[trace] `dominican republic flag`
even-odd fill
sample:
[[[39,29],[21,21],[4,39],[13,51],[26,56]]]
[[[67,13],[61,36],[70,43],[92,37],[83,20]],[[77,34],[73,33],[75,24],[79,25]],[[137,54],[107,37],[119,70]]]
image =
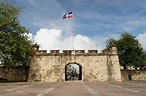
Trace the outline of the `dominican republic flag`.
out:
[[[63,18],[63,19],[68,18],[72,18],[73,15],[71,11],[70,13],[64,15]]]

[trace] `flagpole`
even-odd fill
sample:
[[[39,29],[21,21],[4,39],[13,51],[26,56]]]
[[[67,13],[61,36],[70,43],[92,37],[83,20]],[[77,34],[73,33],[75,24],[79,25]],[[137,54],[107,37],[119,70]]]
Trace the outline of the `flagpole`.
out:
[[[71,12],[64,15],[63,14],[63,19],[70,18],[74,17],[73,16],[72,10]],[[72,48],[73,46],[72,50],[74,50],[74,35],[73,33],[73,37],[72,40],[73,38],[72,43]]]
[[[72,46],[74,51],[74,35],[73,33],[73,39],[72,37],[73,41],[72,39]]]

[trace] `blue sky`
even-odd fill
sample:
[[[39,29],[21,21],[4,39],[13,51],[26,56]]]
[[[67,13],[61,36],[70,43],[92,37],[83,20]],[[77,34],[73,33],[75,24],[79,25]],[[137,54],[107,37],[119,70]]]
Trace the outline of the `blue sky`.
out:
[[[145,39],[146,37],[146,0],[6,0],[9,2],[22,8],[22,12],[19,17],[20,23],[31,31],[34,41],[39,42],[40,45],[42,45],[42,49],[70,49],[73,47],[77,47],[74,49],[101,49],[105,47],[105,41],[110,37],[112,37],[116,39],[120,36],[119,32],[128,32],[137,37],[137,38],[145,49],[146,49]],[[62,19],[63,15],[70,12],[71,10],[73,13],[73,18],[71,19]],[[71,38],[74,36],[74,44],[76,44],[71,47],[67,44],[72,42]],[[45,34],[42,36],[38,35],[40,34]],[[51,42],[50,41],[55,43],[48,43],[46,42]],[[48,38],[52,38],[53,39],[46,39]],[[44,36],[49,35],[48,37]],[[46,38],[45,40],[42,38]],[[69,41],[71,42],[66,42]]]

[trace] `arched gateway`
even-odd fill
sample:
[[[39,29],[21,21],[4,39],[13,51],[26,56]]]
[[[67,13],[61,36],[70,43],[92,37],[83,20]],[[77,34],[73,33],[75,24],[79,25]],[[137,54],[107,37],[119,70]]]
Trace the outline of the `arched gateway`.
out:
[[[82,66],[78,64],[70,63],[71,64],[67,64],[65,67],[65,81],[69,81],[78,80],[82,80]]]
[[[29,81],[30,81],[52,82],[69,81],[72,80],[91,81],[121,81],[121,76],[119,63],[119,59],[117,53],[117,48],[114,46],[111,47],[110,50],[105,50],[98,53],[97,50],[88,50],[88,54],[87,52],[86,54],[84,50],[63,50],[62,54],[61,52],[60,54],[59,50],[50,50],[50,54],[49,52],[48,54],[46,50],[38,50],[39,48],[40,47],[36,44],[34,44],[33,47],[33,55],[31,59],[28,82]]]

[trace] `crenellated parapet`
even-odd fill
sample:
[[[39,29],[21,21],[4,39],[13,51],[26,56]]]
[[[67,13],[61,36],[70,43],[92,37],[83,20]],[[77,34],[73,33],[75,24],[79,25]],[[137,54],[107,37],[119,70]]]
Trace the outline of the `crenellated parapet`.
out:
[[[86,50],[63,50],[62,52],[59,50],[50,50],[49,54],[48,52],[47,54],[47,50],[39,50],[39,46],[36,44],[35,43],[32,47],[34,54],[35,55],[55,55],[53,56],[57,55],[55,56],[60,55],[101,55],[112,54],[116,54],[117,56],[117,50],[116,46],[112,46],[109,50],[100,50],[100,52],[97,51],[99,50],[87,50],[87,52],[84,51]]]

